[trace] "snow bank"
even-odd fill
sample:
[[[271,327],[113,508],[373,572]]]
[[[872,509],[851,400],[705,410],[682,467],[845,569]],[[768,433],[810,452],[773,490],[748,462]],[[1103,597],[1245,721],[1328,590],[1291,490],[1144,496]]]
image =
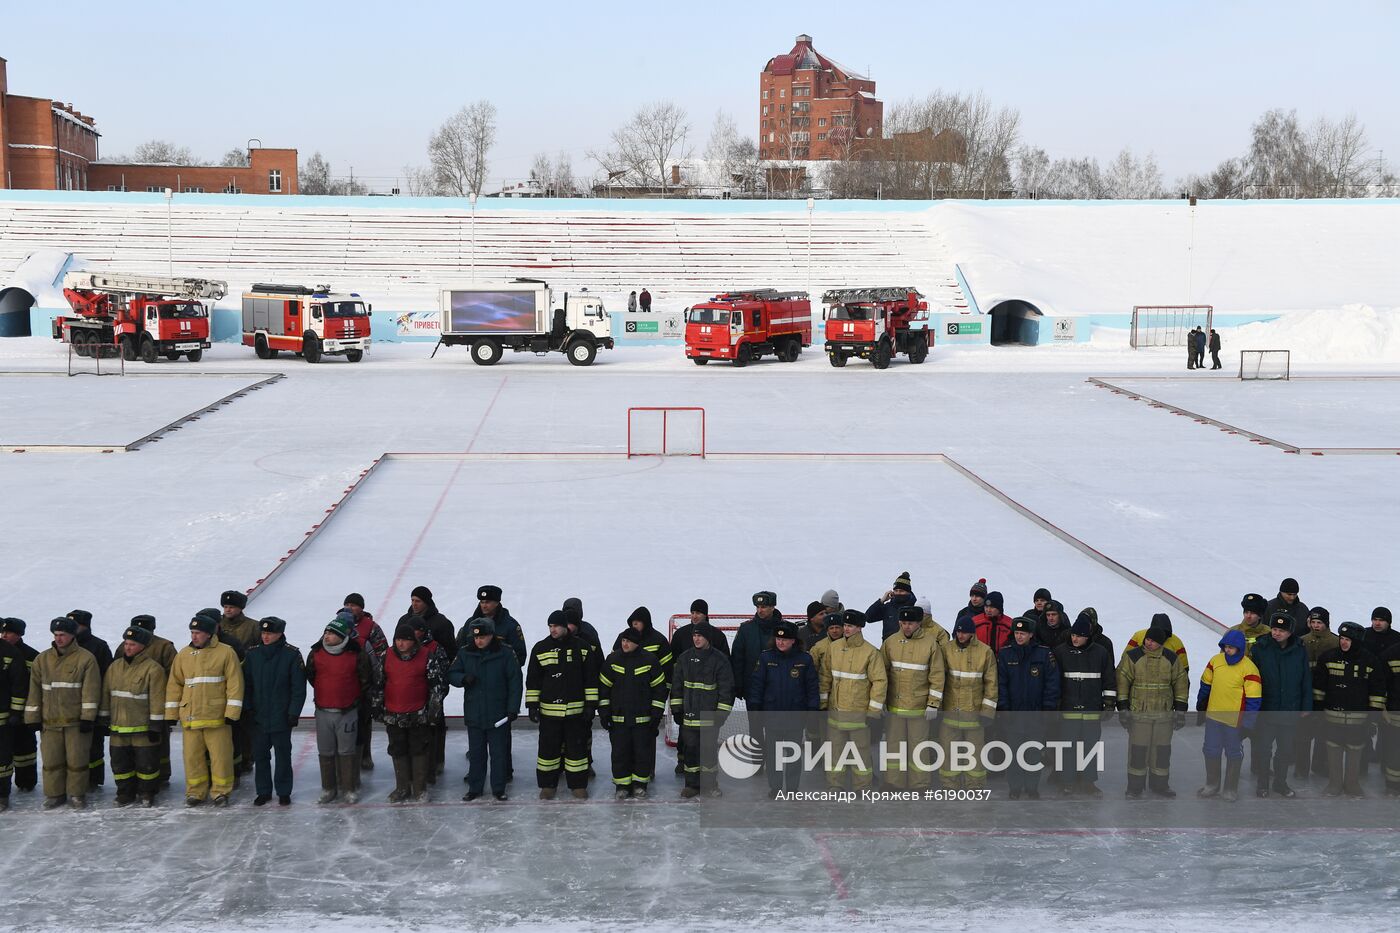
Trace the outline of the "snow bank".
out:
[[[0,290],[12,287],[20,288],[29,293],[41,307],[67,307],[62,291],[62,276],[73,254],[62,250],[45,248],[35,250],[27,255],[14,272],[0,277]]]
[[[1400,308],[1377,308],[1363,304],[1353,304],[1337,309],[1318,309],[1289,313],[1271,321],[1248,324],[1220,330],[1223,345],[1237,350],[1252,349],[1285,349],[1291,351],[1292,363],[1369,362],[1400,363]]]

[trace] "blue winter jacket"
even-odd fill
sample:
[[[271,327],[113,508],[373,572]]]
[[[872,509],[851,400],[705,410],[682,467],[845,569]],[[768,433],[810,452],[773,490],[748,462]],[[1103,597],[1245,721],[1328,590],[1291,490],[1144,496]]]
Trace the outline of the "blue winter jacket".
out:
[[[1013,639],[997,655],[998,689],[998,711],[1037,711],[1058,709],[1061,679],[1057,663],[1050,649],[1034,641],[1024,646],[1016,645]]]
[[[783,653],[774,648],[763,651],[750,678],[746,702],[749,710],[775,711],[811,711],[819,708],[819,687],[816,666],[810,654],[795,645],[789,652]]]
[[[464,724],[469,727],[486,729],[493,728],[503,718],[519,713],[523,690],[522,675],[513,653],[497,636],[484,652],[476,647],[474,642],[460,649],[448,673],[448,679],[452,686],[463,689]]]
[[[243,666],[245,686],[243,720],[252,722],[257,730],[266,733],[286,732],[291,729],[290,720],[293,715],[299,716],[305,703],[307,684],[302,656],[297,648],[288,644],[284,638],[271,645],[257,644],[248,650]]]

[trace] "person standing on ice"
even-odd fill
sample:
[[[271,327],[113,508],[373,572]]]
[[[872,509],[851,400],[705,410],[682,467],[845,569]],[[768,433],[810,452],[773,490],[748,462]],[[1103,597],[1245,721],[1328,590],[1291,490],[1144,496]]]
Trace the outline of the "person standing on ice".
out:
[[[580,597],[569,597],[564,600],[561,609],[565,614],[570,632],[592,646],[597,650],[601,651],[601,642],[595,627],[584,619],[582,602]]]
[[[1146,787],[1160,797],[1173,798],[1177,793],[1169,787],[1172,733],[1184,726],[1189,690],[1189,678],[1184,660],[1165,645],[1170,636],[1163,622],[1170,622],[1165,613],[1157,613],[1142,639],[1142,644],[1126,650],[1117,669],[1117,698],[1120,725],[1129,732],[1129,752],[1126,796],[1131,799],[1141,798]]]
[[[7,730],[14,772],[14,785],[22,791],[32,791],[37,783],[37,743],[34,729],[25,723],[24,716],[33,663],[39,652],[23,640],[27,625],[24,620],[8,617],[0,621],[0,636],[9,648],[9,656],[0,658],[10,672],[10,692],[0,697],[0,702],[5,704],[9,711],[9,723],[0,723],[0,730]],[[7,797],[9,789],[8,777],[0,773],[0,797]]]
[[[507,756],[509,751],[508,733],[519,712],[523,690],[522,675],[513,655],[496,636],[493,624],[487,620],[478,620],[469,626],[470,643],[460,649],[448,673],[449,683],[463,690],[463,718],[468,736],[468,772],[466,778],[468,789],[462,801],[473,802],[484,794],[489,769],[491,791],[497,801],[506,801]]]
[[[1251,741],[1253,753],[1260,765],[1256,779],[1256,795],[1263,798],[1271,794],[1291,799],[1295,794],[1286,781],[1289,764],[1294,760],[1294,739],[1300,721],[1306,721],[1313,707],[1312,698],[1311,671],[1307,651],[1292,633],[1291,619],[1285,614],[1277,612],[1271,621],[1270,636],[1254,643],[1249,656],[1259,670],[1262,686],[1261,712]]]
[[[682,655],[693,647],[692,634],[698,625],[709,625],[709,604],[704,598],[698,598],[692,601],[689,615],[690,621],[676,629],[672,636],[670,644],[673,661],[673,670]],[[727,637],[722,630],[711,627],[713,632],[713,647],[725,657],[727,662],[730,656],[730,645]],[[678,776],[684,775],[685,764],[683,750],[678,744],[676,748],[677,761],[673,772]]]
[[[946,677],[942,644],[934,630],[927,628],[924,609],[917,605],[903,607],[899,613],[899,631],[884,639],[880,647],[886,670],[889,721],[885,736],[886,748],[903,750],[884,772],[883,781],[892,788],[928,789],[932,782],[932,773],[916,768],[916,749],[930,739],[931,723],[942,703]]]
[[[96,636],[92,631],[92,612],[76,608],[68,613],[68,617],[74,620],[78,627],[76,643],[93,655],[97,663],[100,677],[104,677],[113,660],[113,652],[106,641]],[[105,752],[104,743],[107,733],[105,724],[99,721],[93,731],[89,763],[90,789],[95,792],[96,788],[105,784]]]
[[[1189,681],[1189,661],[1185,647],[1180,638],[1173,633],[1172,624],[1168,615],[1164,613],[1156,613],[1152,618],[1152,626],[1160,628],[1166,637],[1165,641],[1160,643],[1162,647],[1174,653],[1186,672]],[[1144,629],[1136,632],[1130,637],[1120,658],[1120,663],[1129,651],[1144,645],[1148,629]]]
[[[652,309],[652,296],[648,289],[644,287],[638,297],[639,308],[642,313],[650,313]]]
[[[1187,366],[1188,370],[1196,369],[1196,344],[1195,340],[1196,330],[1194,327],[1186,336],[1186,344],[1188,356],[1188,361]]]
[[[351,618],[340,614],[324,628],[322,637],[309,649],[304,678],[312,685],[317,747],[322,791],[317,803],[326,804],[339,799],[347,803],[357,803],[361,757],[358,739],[362,708],[368,710],[370,696],[381,669],[373,660],[373,652],[352,635]]]
[[[362,648],[366,649],[374,669],[374,680],[379,678],[388,648],[388,642],[384,632],[370,613],[366,612],[364,597],[358,593],[350,593],[344,598],[342,611],[349,614],[352,629]],[[370,715],[369,705],[367,701],[359,704],[360,717],[357,729],[357,743],[360,755],[360,769],[373,770],[372,745],[373,721]]]
[[[1208,346],[1212,359],[1211,370],[1220,370],[1222,366],[1219,358],[1219,354],[1222,348],[1221,339],[1217,331],[1211,328]]]
[[[221,593],[220,606],[222,615],[217,633],[220,642],[233,650],[241,663],[244,659],[248,649],[259,643],[259,620],[248,617],[244,612],[248,599],[245,593],[233,589]],[[234,773],[236,778],[253,769],[251,724],[240,719],[233,727],[232,736],[234,751]]]
[[[1326,737],[1320,708],[1314,699],[1314,713],[1306,717],[1299,723],[1295,751],[1294,774],[1299,780],[1306,779],[1311,771],[1321,776],[1327,776]],[[1319,657],[1339,645],[1338,637],[1330,629],[1330,612],[1324,607],[1316,606],[1309,611],[1308,620],[1309,632],[1299,641],[1306,651],[1309,670],[1313,671]]]
[[[1052,599],[1051,591],[1047,588],[1041,587],[1036,590],[1033,596],[1033,607],[1025,611],[1021,617],[1030,619],[1038,627],[1045,619],[1045,607]]]
[[[810,652],[813,646],[826,639],[829,620],[837,616],[844,609],[839,600],[839,596],[835,590],[827,590],[821,599],[808,604],[807,611],[807,623],[800,628],[800,640],[804,649]]]
[[[775,628],[774,647],[763,652],[747,691],[749,715],[759,715],[764,721],[764,762],[767,773],[770,798],[782,790],[795,791],[800,788],[801,762],[791,762],[779,769],[776,762],[777,743],[782,742],[801,744],[807,722],[807,714],[816,711],[819,705],[819,678],[810,654],[800,646],[796,624],[784,620]]]
[[[459,637],[450,620],[437,609],[431,589],[420,585],[411,590],[410,609],[399,621],[408,621],[416,627],[426,628],[431,639],[445,654],[444,666],[450,665],[459,647]],[[433,773],[430,783],[436,783],[436,775],[441,774],[445,766],[446,722],[439,709],[439,720],[433,724],[433,739],[430,750]]]
[[[260,642],[249,650],[244,662],[245,694],[244,714],[251,726],[254,762],[255,806],[262,806],[269,802],[275,789],[281,807],[290,805],[293,782],[291,731],[298,724],[306,696],[306,672],[300,651],[285,640],[286,621],[269,615],[260,621]]]
[[[432,769],[431,749],[434,741],[434,725],[442,718],[442,707],[447,691],[445,652],[432,641],[424,642],[410,622],[400,622],[395,629],[394,639],[385,660],[382,689],[374,697],[376,716],[385,724],[388,737],[388,752],[392,760],[395,774],[395,788],[388,796],[389,803],[400,803],[410,799],[419,802],[427,801],[427,789]]]
[[[98,713],[102,682],[94,656],[76,643],[78,626],[72,618],[65,617],[52,620],[50,627],[53,638],[52,646],[37,655],[30,671],[28,693],[24,708],[24,723],[41,731],[43,780],[45,798],[44,809],[51,810],[67,802],[75,809],[84,809],[89,785],[89,756]]]
[[[669,700],[672,717],[680,723],[679,744],[685,759],[685,785],[680,797],[688,799],[707,793],[712,797],[722,796],[718,784],[718,747],[720,730],[732,711],[735,698],[733,670],[729,660],[713,647],[715,628],[706,622],[696,625],[692,633],[692,648],[684,654],[675,666]]]
[[[1282,609],[1287,612],[1293,620],[1295,636],[1301,638],[1309,631],[1307,622],[1309,607],[1299,599],[1299,585],[1296,579],[1289,577],[1281,582],[1277,596],[1269,601],[1262,616],[1269,619],[1275,611]]]
[[[987,730],[993,726],[999,693],[996,657],[991,649],[976,637],[976,627],[972,619],[965,617],[955,623],[952,639],[943,646],[943,656],[946,677],[939,723],[939,743],[946,751],[955,740],[971,744],[975,763],[970,770],[955,770],[947,757],[940,772],[941,782],[945,789],[957,789],[964,782],[968,789],[985,788],[987,773],[981,760]]]
[[[1102,720],[1116,708],[1116,677],[1111,650],[1094,640],[1094,623],[1087,610],[1082,612],[1071,627],[1069,640],[1054,648],[1053,652],[1061,673],[1059,739],[1076,744],[1067,754],[1069,767],[1062,777],[1061,792],[1066,795],[1079,794],[1088,797],[1101,797],[1102,793],[1096,785],[1098,771],[1089,772],[1086,763],[1081,763],[1080,750],[1092,749],[1101,741]]]
[[[130,806],[139,799],[143,807],[152,807],[160,782],[160,760],[161,740],[167,731],[164,710],[164,690],[167,680],[166,672],[156,660],[149,655],[149,643],[153,637],[152,632],[133,624],[125,632],[119,650],[119,657],[105,674],[98,718],[106,722],[111,733],[110,748],[113,774],[117,792],[115,802],[116,807]]]
[[[656,740],[669,686],[666,673],[653,655],[645,650],[645,633],[629,625],[618,636],[617,647],[602,663],[599,678],[599,719],[610,735],[612,775],[616,799],[646,798],[655,767]]]
[[[482,585],[477,589],[478,606],[462,631],[467,633],[469,624],[483,620],[492,622],[497,637],[513,652],[518,667],[523,670],[526,664],[528,649],[521,627],[501,601],[503,594],[501,587],[493,585]],[[507,732],[507,754],[505,760],[507,771],[507,783],[513,781],[513,733]],[[459,645],[463,638],[459,632]]]
[[[1344,793],[1353,799],[1365,796],[1360,784],[1361,759],[1368,741],[1371,722],[1386,708],[1386,673],[1377,659],[1362,647],[1364,629],[1357,623],[1348,621],[1341,624],[1338,631],[1339,646],[1321,655],[1313,668],[1314,706],[1323,713],[1328,755],[1328,782],[1323,796],[1336,797]]]
[[[1012,641],[997,654],[998,713],[1012,714],[1000,718],[1002,737],[1016,753],[1012,758],[1008,774],[1009,796],[1014,800],[1024,795],[1030,799],[1039,799],[1040,756],[1039,747],[1033,743],[1053,736],[1048,725],[1056,719],[1060,692],[1060,677],[1058,666],[1050,649],[1035,640],[1036,622],[1020,616],[1012,622]],[[1022,759],[1030,767],[1022,767]]]
[[[167,681],[165,711],[167,718],[181,723],[186,786],[186,806],[198,806],[212,797],[213,806],[226,806],[235,783],[232,725],[241,719],[243,711],[244,683],[238,656],[217,638],[218,623],[216,615],[202,609],[190,622],[190,643],[178,652]]]
[[[1241,601],[1242,621],[1231,628],[1245,635],[1247,650],[1251,650],[1258,640],[1269,637],[1270,629],[1262,620],[1268,611],[1267,603],[1261,594],[1250,593],[1245,595]],[[1286,611],[1279,610],[1285,618],[1291,618]]]
[[[556,610],[547,617],[549,636],[534,645],[529,659],[525,680],[525,702],[531,722],[538,724],[537,781],[540,799],[554,799],[562,772],[574,798],[586,799],[589,764],[587,746],[588,731],[599,702],[600,654],[586,643],[569,633],[563,610]]]
[[[1257,666],[1248,658],[1245,634],[1232,628],[1219,641],[1220,652],[1207,663],[1203,671],[1196,701],[1197,725],[1205,725],[1203,744],[1206,774],[1205,784],[1197,791],[1198,798],[1220,797],[1229,802],[1236,802],[1243,759],[1243,737],[1253,731],[1262,702],[1262,683]],[[1220,756],[1223,751],[1225,759],[1225,771],[1222,785]]]

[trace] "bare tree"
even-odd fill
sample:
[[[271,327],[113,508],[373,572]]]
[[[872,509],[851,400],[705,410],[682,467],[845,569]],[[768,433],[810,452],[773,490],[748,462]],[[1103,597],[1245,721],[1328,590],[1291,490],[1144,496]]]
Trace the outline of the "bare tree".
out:
[[[331,189],[331,166],[318,151],[312,154],[298,169],[298,185],[300,193],[304,195],[327,195],[333,193]]]
[[[588,155],[607,173],[624,172],[627,183],[651,187],[659,187],[664,195],[670,188],[670,165],[689,157],[690,151],[687,142],[690,130],[686,112],[672,101],[658,101],[641,107],[624,125],[612,131],[609,149],[602,153],[590,151]]]
[[[428,153],[439,191],[451,195],[464,196],[470,193],[480,193],[486,179],[490,151],[495,142],[497,109],[490,101],[481,100],[464,107],[446,121],[429,139]]]
[[[420,166],[406,166],[402,169],[404,178],[403,190],[405,195],[413,197],[422,197],[433,196],[439,193],[437,188],[436,175],[430,167]]]
[[[1102,174],[1102,178],[1105,196],[1111,199],[1151,199],[1162,196],[1162,179],[1153,154],[1149,153],[1140,159],[1125,147]]]
[[[1334,124],[1323,116],[1314,123],[1308,135],[1309,162],[1312,176],[1308,195],[1316,197],[1352,197],[1365,195],[1371,172],[1364,159],[1367,143],[1365,130],[1354,114],[1349,114]]]
[[[219,163],[220,167],[247,167],[249,164],[249,155],[247,150],[241,147],[235,147],[230,149],[224,154]]]
[[[142,163],[160,163],[192,166],[206,164],[195,157],[190,148],[186,146],[179,146],[165,140],[156,139],[144,142],[136,146],[131,157],[121,157],[115,160]]]
[[[578,184],[574,174],[570,154],[561,150],[553,159],[546,153],[538,153],[533,160],[530,175],[540,185],[543,195],[553,197],[573,197],[578,195]]]
[[[1244,167],[1240,159],[1229,158],[1222,161],[1216,168],[1206,175],[1188,175],[1176,183],[1176,188],[1182,195],[1203,198],[1227,199],[1242,197],[1244,190]]]

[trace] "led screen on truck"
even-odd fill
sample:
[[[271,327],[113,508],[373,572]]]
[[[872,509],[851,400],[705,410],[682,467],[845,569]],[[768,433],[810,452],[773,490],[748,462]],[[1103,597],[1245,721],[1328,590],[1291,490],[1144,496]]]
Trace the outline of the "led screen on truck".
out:
[[[533,332],[536,327],[535,292],[477,291],[451,292],[448,326],[448,333],[487,331]]]

